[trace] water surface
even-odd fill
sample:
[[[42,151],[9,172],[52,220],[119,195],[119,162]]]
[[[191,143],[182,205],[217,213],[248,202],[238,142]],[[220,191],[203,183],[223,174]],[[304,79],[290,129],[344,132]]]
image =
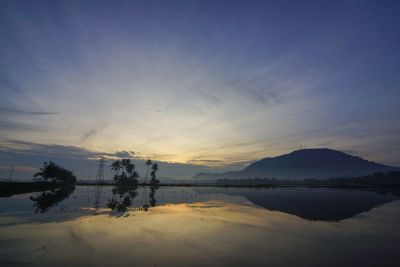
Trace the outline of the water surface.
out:
[[[399,266],[400,230],[400,195],[398,190],[377,189],[357,190],[322,188],[258,188],[166,187],[155,189],[140,187],[127,190],[117,190],[110,186],[77,186],[52,192],[40,192],[17,195],[0,199],[0,265],[67,266],[73,265],[120,266],[304,266]]]

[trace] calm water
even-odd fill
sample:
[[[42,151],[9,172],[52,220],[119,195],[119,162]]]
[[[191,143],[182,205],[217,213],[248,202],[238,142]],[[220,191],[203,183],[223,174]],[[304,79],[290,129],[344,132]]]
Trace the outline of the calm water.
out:
[[[400,266],[400,190],[351,190],[320,188],[277,188],[273,189],[229,188],[162,187],[157,190],[142,187],[125,190],[116,190],[111,187],[78,186],[68,189],[60,189],[55,192],[39,192],[0,198],[0,265],[69,266],[222,266]]]

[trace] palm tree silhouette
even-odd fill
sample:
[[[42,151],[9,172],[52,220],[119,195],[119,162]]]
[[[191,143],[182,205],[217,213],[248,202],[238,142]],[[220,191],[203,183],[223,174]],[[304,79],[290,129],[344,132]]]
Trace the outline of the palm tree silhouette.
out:
[[[148,176],[150,167],[152,165],[152,161],[149,159],[148,159],[145,164],[147,165],[147,171],[145,183],[147,183]]]
[[[116,176],[117,174],[122,167],[122,165],[120,161],[118,160],[111,163],[111,168],[115,173]]]
[[[126,168],[131,164],[131,160],[129,159],[122,159],[121,164],[121,166]]]
[[[44,179],[47,183],[47,181],[49,177],[50,179],[48,170],[49,168],[49,164],[48,162],[44,162],[43,167],[40,168],[40,171],[35,174],[34,173],[34,177],[41,176],[43,180]]]
[[[156,172],[157,172],[159,168],[157,163],[154,163],[151,168],[152,169],[151,174],[150,185],[153,186],[158,186],[159,182],[159,181],[156,177]]]
[[[157,172],[159,168],[157,163],[154,163],[152,167],[152,170],[155,174],[156,170]]]

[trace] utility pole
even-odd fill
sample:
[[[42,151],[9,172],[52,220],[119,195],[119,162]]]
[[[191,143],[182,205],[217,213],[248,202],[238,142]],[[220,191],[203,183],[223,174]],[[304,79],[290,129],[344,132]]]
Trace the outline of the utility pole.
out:
[[[10,170],[9,176],[9,180],[11,181],[13,176],[14,170],[15,165],[11,165]]]
[[[94,205],[95,211],[96,213],[100,205],[100,196],[102,192],[102,183],[104,183],[104,166],[105,160],[103,156],[101,156],[99,160],[99,164],[97,173],[96,177],[96,181],[97,185],[95,191],[95,200]]]

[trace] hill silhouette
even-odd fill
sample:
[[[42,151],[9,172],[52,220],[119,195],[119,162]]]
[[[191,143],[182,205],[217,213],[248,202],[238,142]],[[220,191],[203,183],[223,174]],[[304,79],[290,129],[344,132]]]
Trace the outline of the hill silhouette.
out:
[[[220,173],[200,173],[194,176],[195,179],[202,180],[227,179],[236,179],[258,177],[262,178],[291,179],[306,179],[310,178],[323,179],[327,179],[332,177],[355,176],[359,176],[371,174],[377,172],[399,171],[400,168],[385,165],[366,160],[356,156],[352,156],[337,150],[322,148],[308,149],[297,150],[290,153],[275,157],[269,158],[265,158],[251,164],[242,170]]]

